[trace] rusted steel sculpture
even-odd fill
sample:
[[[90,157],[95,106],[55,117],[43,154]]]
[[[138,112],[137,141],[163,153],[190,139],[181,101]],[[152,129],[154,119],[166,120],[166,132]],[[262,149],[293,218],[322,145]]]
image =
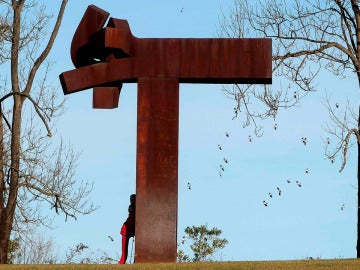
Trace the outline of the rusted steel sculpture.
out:
[[[122,83],[138,83],[136,194],[137,194],[135,262],[175,262],[177,254],[178,153],[179,95],[179,83],[209,83],[224,84],[229,83],[268,84],[272,82],[271,61],[271,39],[221,39],[211,38],[207,39],[188,38],[137,38],[133,36],[126,20],[110,18],[105,28],[104,26],[109,14],[97,7],[91,5],[87,9],[74,35],[71,47],[71,56],[76,69],[62,73],[60,78],[65,95],[86,89],[93,88],[93,108],[117,108]]]

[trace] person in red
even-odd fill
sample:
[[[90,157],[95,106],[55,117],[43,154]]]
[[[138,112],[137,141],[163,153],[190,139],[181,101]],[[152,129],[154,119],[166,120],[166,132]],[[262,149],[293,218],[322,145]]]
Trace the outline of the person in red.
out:
[[[121,257],[119,261],[119,264],[125,264],[127,258],[128,252],[128,248],[129,240],[130,238],[135,236],[135,213],[136,197],[135,193],[130,196],[130,204],[128,208],[128,212],[129,214],[127,219],[123,225],[122,226],[120,233],[122,236],[122,253]]]

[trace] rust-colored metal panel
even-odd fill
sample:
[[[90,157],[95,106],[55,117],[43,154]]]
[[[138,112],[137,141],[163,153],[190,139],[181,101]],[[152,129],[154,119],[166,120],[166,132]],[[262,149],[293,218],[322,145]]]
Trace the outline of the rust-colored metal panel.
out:
[[[138,76],[165,77],[178,77],[180,82],[189,83],[271,83],[272,74],[271,63],[271,39],[196,39],[136,39],[135,56],[136,61],[134,70]]]
[[[71,44],[71,48],[70,52],[72,61],[75,67],[78,67],[94,63],[90,53],[89,40],[90,36],[102,29],[109,15],[109,13],[93,5],[89,5],[84,14],[77,28],[75,33]]]
[[[135,263],[156,262],[176,262],[177,216],[178,180],[178,146],[179,106],[179,85],[177,80],[172,78],[139,78],[138,85],[138,111],[137,134],[137,154],[136,187],[137,200],[136,209],[136,230]]]
[[[89,6],[84,15],[74,36],[71,47],[71,55],[76,69],[62,73],[60,79],[65,95],[90,88],[94,88],[93,101],[93,108],[117,108],[122,83],[138,83],[137,157],[136,178],[137,205],[136,210],[136,239],[135,262],[176,262],[176,247],[178,180],[178,133],[179,111],[179,83],[252,83],[264,84],[271,83],[272,77],[271,39],[225,39],[207,38],[203,39],[189,38],[137,38],[133,36],[126,20],[111,18],[103,29],[108,13],[94,6]]]
[[[79,91],[98,86],[113,85],[124,82],[136,82],[138,77],[173,77],[178,78],[180,82],[191,83],[271,83],[271,40],[267,39],[238,39],[232,42],[226,39],[191,39],[187,42],[174,39],[161,39],[157,42],[152,42],[151,39],[143,39],[144,43],[137,44],[135,50],[136,56],[132,57],[117,59],[112,61],[98,63],[62,73],[61,78],[63,89],[65,94]],[[219,54],[220,48],[223,48],[223,53]]]
[[[95,87],[93,90],[93,108],[100,109],[113,109],[118,107],[118,103],[121,89],[121,85],[120,87]]]
[[[81,71],[84,76],[84,81],[88,80],[89,84],[85,84],[80,88],[74,89],[76,82],[63,85],[64,93],[74,92],[97,86],[103,86],[105,81],[108,84],[135,81],[129,78],[135,78],[147,76],[152,77],[177,77],[180,82],[213,83],[271,83],[272,74],[271,59],[271,39],[235,39],[205,38],[199,39],[193,38],[189,39],[165,38],[161,39],[155,38],[137,38],[133,36],[126,20],[110,18],[107,28],[100,29],[109,14],[91,5],[85,13],[74,36],[71,50],[73,59],[81,58],[77,61],[73,61],[76,67],[85,66]],[[75,70],[62,73],[63,81],[75,80],[70,77],[78,78],[78,74],[71,75]],[[103,59],[102,65],[96,64],[94,58]],[[119,66],[120,70],[115,74],[111,71]],[[111,61],[105,61],[111,55]],[[110,78],[108,72],[112,73]]]
[[[78,68],[70,71],[64,72],[60,75],[60,79],[64,93],[64,94],[68,94],[95,87],[100,86],[116,86],[122,83],[131,82],[136,82],[137,80],[136,73],[134,72],[133,61],[131,58],[124,58],[117,61],[103,62],[91,65]]]

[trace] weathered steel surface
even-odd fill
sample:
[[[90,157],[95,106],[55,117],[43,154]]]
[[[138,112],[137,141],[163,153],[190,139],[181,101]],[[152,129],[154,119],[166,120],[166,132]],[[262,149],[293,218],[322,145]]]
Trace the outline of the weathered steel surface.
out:
[[[138,87],[137,153],[136,186],[137,199],[136,212],[136,246],[135,262],[176,262],[177,225],[178,171],[178,155],[179,87],[178,81],[173,78],[139,78]]]
[[[102,29],[109,15],[109,13],[93,5],[90,5],[85,12],[84,16],[80,22],[76,31],[73,37],[71,45],[71,58],[73,63],[75,67],[79,67],[85,65],[91,64],[95,62],[91,55],[89,43],[89,37],[94,34],[98,31]]]
[[[136,82],[139,77],[167,77],[176,78],[183,83],[271,83],[271,39],[266,39],[143,39],[133,38],[134,48],[134,57],[122,58],[107,62],[103,62],[62,73],[63,90],[65,94],[103,85],[115,85],[121,82]],[[86,74],[86,79],[79,81],[79,74]],[[112,48],[116,45],[106,44]]]
[[[120,94],[121,86],[119,87],[94,87],[93,92],[93,108],[107,109],[111,109],[119,107],[118,106],[119,98]]]
[[[75,34],[71,50],[72,58],[76,60],[76,51],[80,55],[82,60],[74,63],[76,67],[83,66],[79,69],[65,72],[60,76],[65,95],[98,86],[117,86],[122,82],[136,82],[139,77],[171,77],[176,78],[182,83],[271,83],[272,76],[271,67],[271,39],[261,39],[253,38],[245,39],[193,38],[189,39],[167,38],[160,39],[156,38],[137,38],[132,35],[127,21],[111,18],[107,26],[95,33],[93,29],[101,28],[104,24],[103,20],[92,20],[89,14],[94,13],[87,11],[94,6],[89,6]],[[98,26],[92,25],[91,30],[84,30],[85,34],[81,31],[87,24],[85,20],[86,16],[92,23],[97,22]],[[109,55],[113,56],[111,61],[106,60]],[[86,56],[82,53],[86,47]],[[104,12],[97,11],[103,16]]]
[[[108,13],[94,6],[89,6],[84,15],[75,33],[71,48],[71,56],[76,69],[62,73],[60,78],[65,95],[93,87],[93,108],[117,108],[122,83],[138,83],[137,155],[136,178],[136,189],[137,197],[135,262],[176,262],[176,252],[178,180],[178,132],[179,110],[179,83],[271,83],[272,78],[271,65],[271,39],[225,39],[207,38],[203,39],[155,38],[137,38],[133,36],[126,20],[111,18],[104,29]]]

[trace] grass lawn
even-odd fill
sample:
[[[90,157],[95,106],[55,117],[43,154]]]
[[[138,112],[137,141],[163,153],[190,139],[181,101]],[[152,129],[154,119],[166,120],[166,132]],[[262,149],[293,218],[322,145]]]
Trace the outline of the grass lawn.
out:
[[[192,263],[174,263],[170,264],[166,263],[162,264],[142,264],[120,265],[1,265],[0,270],[77,270],[93,270],[97,269],[104,270],[121,269],[158,270],[170,270],[174,269],[185,270],[205,270],[209,269],[228,270],[269,270],[273,269],[280,270],[298,270],[302,269],[309,270],[334,269],[360,270],[360,259],[341,259],[337,260],[316,260],[282,261],[236,262]]]

